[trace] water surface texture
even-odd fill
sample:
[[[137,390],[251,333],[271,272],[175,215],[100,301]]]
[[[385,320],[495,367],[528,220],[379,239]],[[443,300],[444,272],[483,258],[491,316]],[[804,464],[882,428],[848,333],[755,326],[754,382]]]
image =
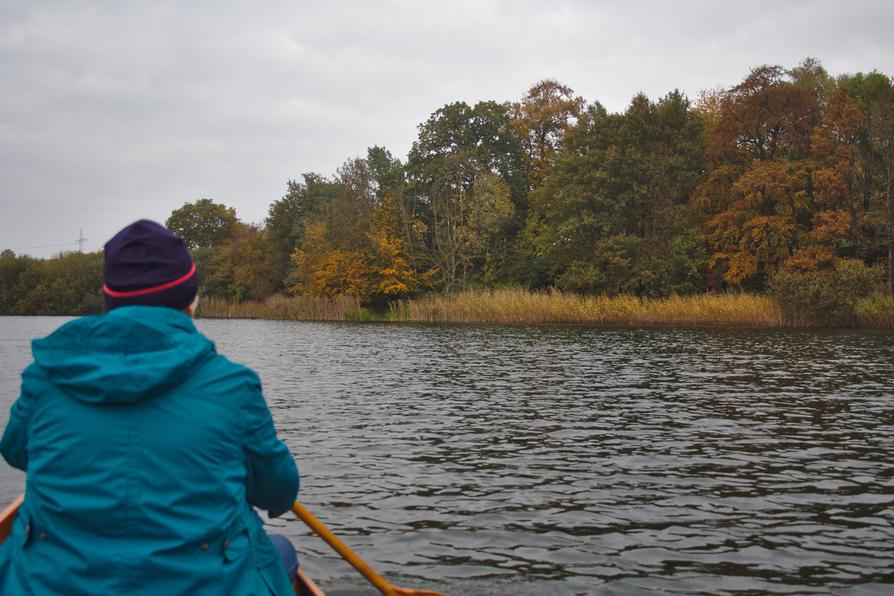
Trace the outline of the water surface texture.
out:
[[[258,370],[278,428],[302,469],[302,501],[382,573],[400,585],[440,589],[448,594],[828,593],[894,594],[894,335],[868,332],[387,325],[205,320],[197,323],[223,353]],[[60,325],[62,318],[0,318],[0,401],[3,423],[18,389],[18,371],[29,361],[28,340]],[[290,515],[269,524],[294,539],[306,568],[335,594],[371,593],[355,573]],[[23,476],[6,469],[0,473],[0,496],[7,500],[22,489]]]

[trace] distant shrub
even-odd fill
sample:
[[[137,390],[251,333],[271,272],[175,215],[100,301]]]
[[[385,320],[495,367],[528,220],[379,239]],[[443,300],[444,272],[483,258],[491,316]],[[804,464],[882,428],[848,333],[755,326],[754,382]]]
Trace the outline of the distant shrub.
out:
[[[571,261],[557,280],[557,286],[560,290],[583,294],[616,296],[627,294],[645,298],[660,298],[675,295],[690,295],[701,291],[707,266],[707,257],[701,237],[696,230],[690,230],[674,238],[670,244],[660,249],[648,244],[641,238],[628,235],[615,235],[596,243],[591,254]]]
[[[883,328],[894,328],[894,296],[888,293],[876,292],[869,296],[858,301],[856,308],[856,314],[860,325],[864,327]]]
[[[329,321],[362,320],[367,311],[361,308],[359,301],[355,297],[343,296],[334,297],[322,296],[287,296],[275,294],[262,301],[248,300],[242,302],[212,297],[202,297],[199,303],[198,316],[209,318],[241,318],[252,319]]]
[[[882,290],[882,276],[880,270],[866,266],[862,261],[851,259],[841,259],[828,268],[805,271],[780,270],[770,278],[769,292],[778,303],[784,317],[792,323],[830,326],[853,326],[859,323],[858,306],[864,300]]]

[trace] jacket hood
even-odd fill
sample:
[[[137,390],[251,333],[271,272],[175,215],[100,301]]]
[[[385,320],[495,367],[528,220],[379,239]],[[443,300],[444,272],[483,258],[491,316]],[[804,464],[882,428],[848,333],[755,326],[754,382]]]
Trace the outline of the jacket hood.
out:
[[[87,402],[115,404],[134,403],[180,384],[189,376],[192,369],[214,352],[214,344],[198,332],[189,316],[180,311],[164,307],[132,306],[119,308],[102,315],[79,318],[64,325],[47,337],[32,341],[32,351],[36,366],[44,372],[48,380],[76,399]]]

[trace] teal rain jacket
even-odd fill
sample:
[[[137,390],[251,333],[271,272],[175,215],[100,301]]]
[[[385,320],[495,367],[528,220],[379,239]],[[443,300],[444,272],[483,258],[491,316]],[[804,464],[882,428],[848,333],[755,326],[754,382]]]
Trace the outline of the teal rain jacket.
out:
[[[189,315],[169,308],[136,306],[116,309],[104,315],[77,319],[32,344],[34,363],[24,370],[21,394],[13,406],[0,448],[6,462],[27,472],[25,500],[10,536],[0,549],[0,594],[239,594],[287,594],[291,590],[285,571],[252,505],[277,516],[289,510],[298,490],[300,476],[286,446],[278,440],[256,373],[217,354],[213,344],[196,330]]]

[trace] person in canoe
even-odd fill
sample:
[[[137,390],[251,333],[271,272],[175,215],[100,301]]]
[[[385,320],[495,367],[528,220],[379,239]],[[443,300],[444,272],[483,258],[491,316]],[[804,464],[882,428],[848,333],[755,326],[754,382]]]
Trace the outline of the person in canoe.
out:
[[[75,319],[32,345],[34,361],[23,373],[20,398],[13,404],[0,448],[8,464],[27,472],[25,499],[8,540],[0,548],[0,594],[293,594],[287,571],[253,506],[275,517],[289,510],[299,489],[299,473],[288,449],[278,438],[256,373],[217,354],[214,344],[197,331],[192,321],[197,291],[196,268],[182,240],[157,223],[142,219],[124,228],[105,245],[105,314]]]

